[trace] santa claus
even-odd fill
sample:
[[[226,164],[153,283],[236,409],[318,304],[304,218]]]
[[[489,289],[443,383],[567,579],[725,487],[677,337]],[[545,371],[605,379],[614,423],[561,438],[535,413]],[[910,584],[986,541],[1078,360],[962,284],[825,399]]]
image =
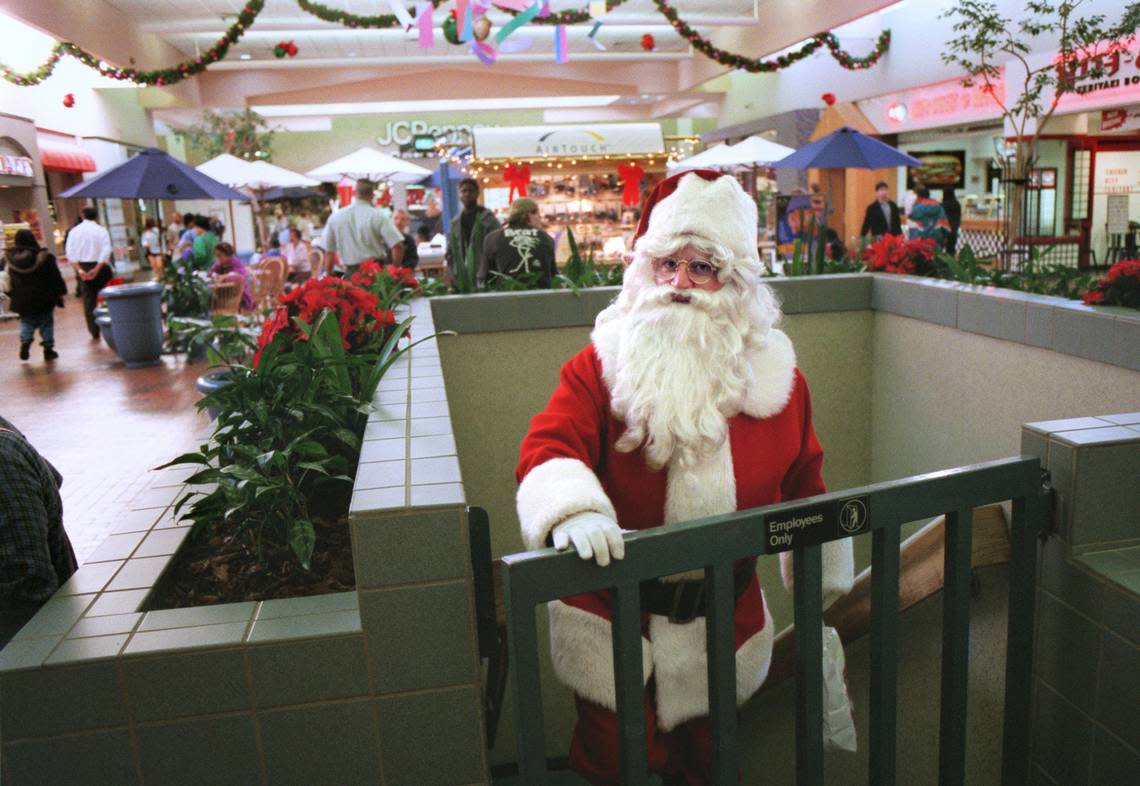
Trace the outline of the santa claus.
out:
[[[733,177],[702,170],[670,177],[656,186],[643,214],[620,296],[597,317],[590,344],[563,366],[559,385],[545,410],[534,418],[521,448],[517,504],[526,547],[569,549],[603,567],[624,555],[622,530],[640,530],[824,493],[821,449],[812,427],[810,395],[789,338],[775,327],[781,314],[773,293],[762,281],[756,240],[757,208]],[[641,629],[650,770],[694,784],[707,784],[710,766],[703,570],[643,583]],[[609,598],[605,591],[564,598],[549,605],[554,672],[576,695],[578,717],[570,752],[571,767],[595,784],[618,784],[619,760]],[[738,703],[750,697],[766,678],[775,630],[755,574],[755,559],[736,564],[736,674]],[[823,547],[825,600],[849,590],[853,572],[850,539]]]

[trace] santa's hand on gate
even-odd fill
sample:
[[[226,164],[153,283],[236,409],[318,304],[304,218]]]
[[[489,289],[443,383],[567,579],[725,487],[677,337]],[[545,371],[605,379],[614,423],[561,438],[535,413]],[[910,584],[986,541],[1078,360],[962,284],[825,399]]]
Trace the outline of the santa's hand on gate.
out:
[[[593,511],[576,514],[556,526],[552,531],[553,546],[559,550],[566,550],[572,543],[579,556],[586,560],[594,558],[599,566],[607,566],[611,559],[622,559],[624,555],[624,543],[621,530],[611,518]]]

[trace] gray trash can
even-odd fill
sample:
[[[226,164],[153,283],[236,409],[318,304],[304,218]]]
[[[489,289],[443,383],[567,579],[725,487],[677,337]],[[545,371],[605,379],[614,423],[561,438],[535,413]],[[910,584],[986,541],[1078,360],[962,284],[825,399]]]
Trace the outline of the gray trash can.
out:
[[[116,352],[128,367],[133,368],[154,365],[160,362],[164,339],[164,333],[161,306],[162,284],[157,281],[137,284],[127,284],[104,288],[101,293],[107,303],[113,327]]]
[[[100,329],[101,334],[108,347],[117,352],[116,344],[115,344],[111,318],[107,312],[102,314],[96,314],[96,322]]]

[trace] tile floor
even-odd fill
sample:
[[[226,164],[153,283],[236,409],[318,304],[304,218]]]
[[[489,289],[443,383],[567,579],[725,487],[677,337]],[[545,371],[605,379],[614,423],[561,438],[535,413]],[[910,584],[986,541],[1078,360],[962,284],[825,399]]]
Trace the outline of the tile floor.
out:
[[[81,301],[69,295],[64,309],[55,311],[56,348],[61,357],[51,365],[44,363],[37,338],[30,362],[18,361],[18,322],[14,319],[0,321],[0,414],[17,426],[64,477],[62,489],[66,527],[80,562],[84,562],[114,529],[131,501],[151,481],[147,471],[191,447],[208,420],[193,407],[199,397],[192,383],[205,369],[205,362],[187,365],[184,356],[164,356],[160,366],[129,370],[103,342],[93,342],[87,333]],[[69,271],[64,276],[73,288]]]

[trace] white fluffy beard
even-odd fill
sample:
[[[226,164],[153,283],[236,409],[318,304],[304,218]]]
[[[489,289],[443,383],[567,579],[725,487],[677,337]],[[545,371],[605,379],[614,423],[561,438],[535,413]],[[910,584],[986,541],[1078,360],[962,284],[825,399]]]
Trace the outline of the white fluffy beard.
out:
[[[727,418],[739,413],[750,375],[747,350],[763,337],[741,286],[731,280],[720,291],[678,290],[668,285],[642,285],[626,290],[616,306],[625,312],[605,325],[605,329],[620,331],[619,350],[611,374],[607,374],[613,412],[627,427],[615,446],[621,452],[631,452],[643,446],[647,465],[656,471],[670,462],[687,468],[718,448],[727,437]],[[688,297],[690,302],[675,302],[675,297]]]

